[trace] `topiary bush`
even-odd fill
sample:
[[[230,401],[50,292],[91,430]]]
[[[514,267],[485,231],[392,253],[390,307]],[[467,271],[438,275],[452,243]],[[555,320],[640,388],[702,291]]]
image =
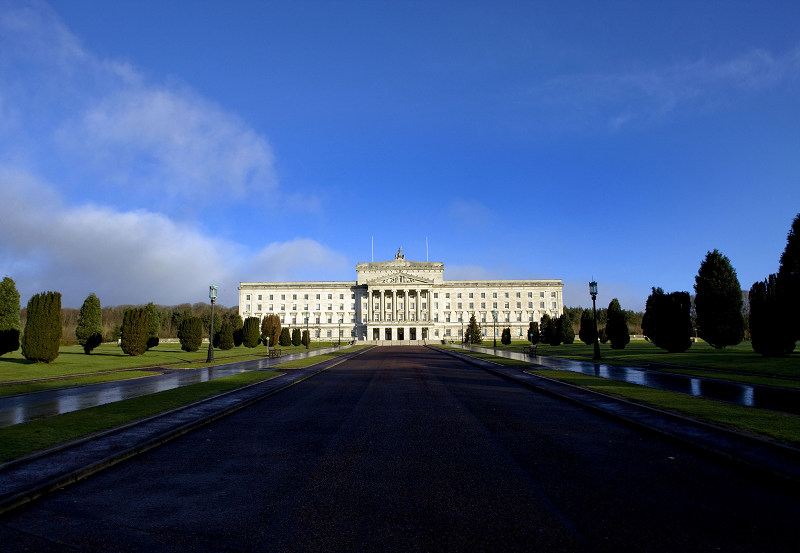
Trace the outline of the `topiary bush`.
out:
[[[150,349],[159,345],[159,334],[161,327],[161,320],[157,309],[154,304],[151,302],[144,307],[147,315],[147,328],[148,334],[146,342],[146,348]]]
[[[83,347],[85,354],[90,354],[92,350],[102,343],[103,337],[102,316],[100,299],[92,292],[85,300],[79,312],[77,325],[75,333],[79,344]]]
[[[301,333],[299,329],[300,328],[296,328],[292,330],[291,341],[292,345],[297,346],[301,345]]]
[[[718,350],[727,346],[739,344],[744,337],[743,294],[735,271],[728,258],[715,249],[709,253],[701,264],[698,274],[695,278],[695,307],[699,334],[708,343]]]
[[[565,344],[572,344],[574,341],[575,335],[569,315],[566,311],[559,317],[558,324],[558,329],[560,336],[561,341]]]
[[[529,322],[528,338],[531,344],[538,344],[540,340],[539,324],[536,322]]]
[[[658,347],[672,353],[686,352],[691,345],[692,326],[690,313],[691,301],[688,292],[674,292],[666,295],[662,289],[653,287],[651,295],[647,299],[645,312],[642,321],[642,330],[646,337]]]
[[[233,328],[231,324],[227,322],[223,323],[219,333],[217,334],[218,340],[217,346],[222,350],[229,350],[234,348]]]
[[[290,332],[288,328],[283,328],[280,335],[279,340],[279,345],[283,346],[287,346],[291,345],[291,339]]]
[[[751,337],[751,344],[754,351],[766,357],[783,357],[789,355],[795,348],[796,343],[794,331],[787,307],[786,295],[782,289],[782,283],[777,275],[772,274],[765,281],[754,283],[750,290],[749,299],[750,303],[749,326]]]
[[[615,297],[610,303],[608,308],[607,323],[605,331],[611,344],[611,349],[623,349],[630,341],[630,335],[625,316],[617,299]]]
[[[233,329],[233,333],[234,347],[238,347],[242,345],[243,341],[243,319],[238,313],[234,313],[234,314],[230,316],[230,323]]]
[[[511,344],[511,332],[510,328],[506,328],[502,330],[501,339],[501,343],[507,345]]]
[[[248,317],[244,320],[243,331],[243,346],[250,348],[256,348],[260,342],[259,321],[258,317]]]
[[[16,288],[14,280],[6,276],[0,283],[0,355],[18,350],[20,346],[21,321],[20,316],[20,296]]]
[[[307,330],[303,330],[302,333],[301,343],[305,346],[309,346],[309,331]]]
[[[579,339],[587,345],[593,345],[596,338],[593,313],[589,309],[585,309],[581,312],[579,335]]]
[[[121,341],[121,347],[123,352],[132,356],[137,356],[143,354],[147,349],[147,344],[149,332],[149,323],[147,308],[130,308],[125,311],[123,318]]]
[[[62,331],[61,300],[61,294],[57,292],[45,292],[33,296],[28,303],[26,323],[22,341],[22,353],[25,358],[37,362],[50,363],[58,357]]]
[[[184,318],[181,322],[177,333],[181,344],[181,349],[188,352],[193,352],[197,351],[202,343],[203,320],[198,317],[189,316]]]

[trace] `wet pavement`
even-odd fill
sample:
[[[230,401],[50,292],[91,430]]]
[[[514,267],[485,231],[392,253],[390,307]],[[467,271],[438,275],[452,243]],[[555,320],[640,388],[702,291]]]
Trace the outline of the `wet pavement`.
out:
[[[781,487],[768,485],[719,463],[430,349],[399,347],[376,348],[205,426],[0,518],[0,540],[4,552],[29,551],[299,552],[316,551],[403,552],[647,551],[651,552],[712,551],[796,551],[800,536],[798,498]]]
[[[302,352],[287,354],[277,358],[264,358],[235,362],[221,366],[192,369],[163,369],[163,374],[127,380],[38,392],[27,394],[0,398],[0,427],[4,427],[115,402],[232,375],[255,370],[266,370],[278,364],[337,351],[337,348],[323,348]]]
[[[746,406],[767,409],[800,415],[800,390],[792,390],[727,382],[709,378],[691,377],[642,368],[613,366],[601,363],[585,362],[545,356],[530,356],[520,353],[475,346],[465,347],[460,348],[512,359],[538,363],[544,368],[570,371],[649,387],[669,391]]]

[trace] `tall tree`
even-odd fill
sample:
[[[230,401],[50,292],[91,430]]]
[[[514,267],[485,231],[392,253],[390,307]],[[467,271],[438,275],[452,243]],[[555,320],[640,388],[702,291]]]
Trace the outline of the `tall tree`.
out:
[[[695,278],[695,301],[699,334],[704,340],[718,350],[730,345],[735,345],[741,342],[744,335],[743,300],[742,291],[735,271],[728,258],[715,249],[709,253],[701,264],[698,274]]]
[[[501,339],[501,343],[507,345],[511,344],[511,332],[510,328],[506,328],[502,330]]]
[[[57,292],[46,292],[34,295],[28,302],[26,322],[22,342],[22,353],[25,358],[33,361],[49,363],[56,359],[59,354],[59,349],[62,333],[61,294]]]
[[[588,309],[582,309],[580,320],[579,339],[587,345],[594,345],[596,337],[595,331],[593,313]]]
[[[537,344],[540,340],[539,324],[536,322],[530,322],[529,324],[528,337],[529,341],[533,344]]]
[[[481,330],[474,313],[470,316],[470,320],[466,330],[466,334],[465,338],[468,343],[473,344],[481,344],[482,342]]]
[[[781,289],[783,282],[777,275],[772,274],[765,281],[754,283],[750,290],[750,311],[749,324],[751,336],[751,344],[754,351],[766,357],[782,357],[788,355],[795,349],[796,339],[790,319],[796,317],[797,313],[788,311],[786,307],[785,293]]]
[[[137,356],[143,354],[147,349],[147,345],[149,330],[149,321],[147,309],[144,307],[137,307],[126,310],[123,318],[121,342],[121,348],[123,352],[133,356]]]
[[[299,328],[294,328],[292,331],[292,336],[291,341],[292,345],[297,346],[301,345],[301,333]]]
[[[291,339],[290,332],[288,327],[284,327],[281,331],[279,338],[279,345],[283,346],[287,346],[291,345]]]
[[[617,299],[615,297],[610,303],[608,309],[608,321],[606,327],[606,333],[611,344],[611,349],[623,349],[630,341],[630,335],[625,316]]]
[[[558,330],[561,341],[565,344],[573,344],[575,336],[574,329],[571,322],[570,317],[567,311],[566,311],[559,317],[558,324]]]
[[[269,314],[263,317],[261,328],[261,338],[263,343],[275,347],[278,343],[281,332],[281,325],[279,316],[274,314]]]
[[[307,346],[309,345],[309,331],[307,330],[303,330],[302,333],[302,337],[301,341],[302,345]]]
[[[0,355],[18,350],[20,346],[21,321],[20,316],[20,296],[16,288],[14,280],[6,276],[0,283]]]
[[[103,338],[102,315],[101,304],[99,298],[92,292],[85,300],[79,312],[78,322],[75,333],[79,343],[83,348],[87,355],[101,343]]]
[[[147,315],[147,328],[148,334],[146,342],[146,347],[148,350],[159,345],[159,333],[161,329],[161,319],[158,310],[154,304],[151,302],[144,307]]]
[[[557,334],[554,322],[548,314],[543,314],[540,320],[540,338],[543,343],[557,345],[561,342],[556,342],[557,338]]]
[[[800,213],[795,218],[787,237],[787,243],[784,251],[781,256],[778,278],[782,292],[786,302],[784,308],[792,315],[788,317],[794,340],[800,340]]]
[[[666,350],[671,353],[678,353],[686,351],[691,345],[691,336],[693,331],[690,311],[691,301],[688,292],[674,292],[666,295],[662,289],[653,287],[651,295],[647,299],[645,312],[642,322],[642,328],[646,337],[658,347]]]
[[[178,329],[178,338],[181,344],[181,349],[188,352],[194,352],[198,350],[202,343],[203,322],[201,318],[192,316],[184,316]]]
[[[231,325],[233,330],[233,334],[234,346],[237,347],[241,346],[243,341],[243,319],[238,313],[234,313],[230,318]]]
[[[259,325],[259,321],[258,317],[248,317],[244,320],[243,333],[243,345],[249,348],[253,348],[257,347],[260,341]]]

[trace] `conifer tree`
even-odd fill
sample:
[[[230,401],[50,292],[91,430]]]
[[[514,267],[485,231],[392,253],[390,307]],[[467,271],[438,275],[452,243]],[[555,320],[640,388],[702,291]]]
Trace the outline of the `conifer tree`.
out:
[[[159,345],[159,334],[161,327],[161,322],[159,314],[152,301],[145,306],[145,310],[147,314],[148,335],[146,343],[146,347],[148,350]]]
[[[26,323],[22,341],[22,353],[25,358],[33,361],[49,363],[58,357],[62,331],[61,294],[57,292],[45,292],[33,296],[28,303]]]
[[[309,345],[309,331],[307,330],[303,330],[302,333],[302,339],[301,341],[302,345],[307,346]]]
[[[291,345],[291,338],[289,329],[286,327],[281,330],[279,338],[279,345],[283,346],[287,346]]]
[[[549,315],[545,313],[541,318],[539,326],[540,328],[540,337],[542,343],[557,345],[561,342],[556,342],[557,336],[556,330],[554,322]]]
[[[83,347],[86,354],[90,354],[92,350],[102,343],[103,334],[101,304],[95,293],[91,293],[85,300],[79,312],[77,327],[75,332],[79,344]]]
[[[786,319],[795,340],[800,340],[800,213],[794,219],[788,235],[785,249],[780,258],[780,268],[777,276],[783,298],[785,311],[789,314]]]
[[[229,322],[223,323],[219,333],[218,346],[221,350],[229,350],[234,347],[233,328]]]
[[[235,313],[230,316],[230,321],[233,331],[234,347],[238,347],[242,345],[243,339],[243,321],[242,317],[237,313]]]
[[[20,316],[20,296],[16,288],[14,280],[6,276],[0,283],[0,355],[18,350],[20,346],[21,321]]]
[[[137,356],[143,354],[147,349],[147,344],[149,332],[149,321],[148,310],[144,307],[126,309],[123,318],[121,342],[121,348],[123,352],[132,356]]]
[[[248,317],[244,320],[243,331],[243,346],[250,348],[256,348],[260,342],[259,321],[258,317]]]
[[[574,329],[571,322],[568,312],[565,310],[563,314],[559,318],[559,325],[560,335],[561,339],[564,344],[573,344],[575,336]]]
[[[611,344],[612,349],[623,349],[630,341],[630,335],[625,316],[617,299],[615,297],[610,303],[608,309],[608,316],[606,328],[606,333]]]
[[[299,346],[301,343],[301,333],[299,328],[294,328],[292,331],[292,336],[291,341],[293,346]]]
[[[722,349],[729,345],[735,345],[741,342],[744,336],[743,295],[736,273],[728,258],[715,249],[709,253],[701,264],[698,274],[695,278],[695,304],[699,335],[716,349]]]
[[[594,323],[594,318],[592,313],[589,309],[585,309],[581,312],[579,335],[579,339],[587,345],[594,345],[596,337]]]
[[[651,295],[647,299],[645,313],[642,320],[642,329],[646,337],[658,347],[673,353],[685,352],[691,345],[692,325],[690,311],[691,301],[688,292],[674,292],[666,295],[662,289],[653,287]]]
[[[539,324],[536,322],[529,322],[528,338],[531,344],[538,344],[540,340]]]
[[[194,352],[198,350],[202,343],[203,322],[201,318],[192,316],[187,316],[181,322],[177,333],[181,346],[182,350],[189,352]]]
[[[466,334],[465,338],[468,343],[473,344],[481,344],[482,342],[481,330],[479,325],[473,312],[470,318],[470,320],[466,330]]]
[[[507,345],[511,344],[511,332],[510,328],[505,328],[502,332],[501,339],[501,343]]]
[[[273,347],[277,345],[281,334],[281,325],[279,316],[274,314],[269,314],[264,317],[261,327],[261,336],[262,342],[266,344],[268,343]],[[269,336],[269,341],[265,340]]]
[[[765,281],[754,283],[750,290],[750,303],[749,326],[751,337],[751,343],[753,350],[765,357],[781,357],[789,355],[795,348],[796,340],[785,303],[785,295],[781,289],[782,281],[777,275],[772,274]]]

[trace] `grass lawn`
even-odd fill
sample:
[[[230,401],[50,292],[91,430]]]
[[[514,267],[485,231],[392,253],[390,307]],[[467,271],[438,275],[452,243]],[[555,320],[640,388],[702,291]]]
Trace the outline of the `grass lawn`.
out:
[[[630,342],[623,350],[612,350],[608,344],[600,344],[601,354],[604,364],[633,365],[644,363],[654,363],[729,371],[736,371],[758,375],[800,378],[800,349],[796,349],[793,354],[785,358],[765,358],[753,351],[749,341],[720,350],[716,350],[704,342],[694,343],[685,353],[669,353],[648,342],[639,340]],[[567,358],[585,361],[592,359],[593,347],[576,340],[574,344],[554,346],[539,343],[537,352],[541,355]],[[497,349],[522,352],[522,348],[529,344],[525,342],[513,342],[508,347],[498,343]],[[492,347],[492,341],[484,341],[483,347]]]
[[[530,372],[568,383],[664,410],[748,434],[798,447],[800,443],[800,417],[772,411],[735,405],[673,392],[658,390],[634,384],[626,383],[567,371],[545,370],[530,370]]]
[[[28,383],[0,385],[0,397],[18,394],[22,394],[70,387],[136,378],[160,374],[159,372],[149,371],[125,371],[123,372],[110,373],[85,376],[59,378],[59,379]]]
[[[33,363],[25,359],[19,350],[0,357],[0,382],[10,382],[26,380],[103,372],[125,369],[203,362],[207,357],[207,343],[195,352],[184,352],[178,343],[166,343],[158,346],[139,356],[130,356],[122,352],[118,345],[104,344],[95,349],[92,354],[86,356],[81,346],[64,346],[60,348],[59,357],[51,363]],[[267,356],[267,346],[260,345],[255,348],[247,348],[243,346],[226,351],[214,349],[215,360],[242,360]],[[283,353],[305,351],[305,346],[297,346],[281,347]],[[331,342],[311,343],[311,348],[331,347]]]

